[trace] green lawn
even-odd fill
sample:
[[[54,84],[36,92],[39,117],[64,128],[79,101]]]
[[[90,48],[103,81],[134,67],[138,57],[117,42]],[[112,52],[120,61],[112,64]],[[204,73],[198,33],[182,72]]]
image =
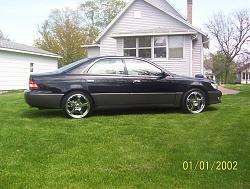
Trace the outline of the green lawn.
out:
[[[101,111],[86,119],[79,120],[65,119],[60,111],[54,110],[39,110],[30,108],[25,104],[22,93],[0,95],[0,188],[50,188],[57,189],[68,188],[72,189],[79,188],[166,188],[180,189],[193,188],[211,189],[250,188],[250,86],[227,86],[243,91],[237,95],[223,96],[223,104],[211,106],[208,111],[198,115],[183,114],[180,110],[170,109],[119,111]],[[211,167],[213,162],[222,161],[238,161],[237,170],[232,171],[219,171]],[[203,170],[183,171],[183,161],[191,161],[195,164],[201,160],[209,162],[209,170]]]

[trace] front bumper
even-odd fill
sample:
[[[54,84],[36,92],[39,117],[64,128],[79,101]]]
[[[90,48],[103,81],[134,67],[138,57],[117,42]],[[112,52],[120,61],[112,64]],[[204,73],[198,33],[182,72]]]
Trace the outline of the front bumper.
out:
[[[218,90],[214,90],[216,91],[209,91],[208,94],[208,102],[209,106],[211,104],[216,104],[221,103],[221,100],[222,92]]]
[[[55,94],[47,92],[41,91],[34,91],[26,90],[25,92],[24,90],[24,95],[27,105],[28,103],[31,107],[44,108],[53,108],[58,109],[56,108],[61,108],[61,101],[63,97],[63,94]]]

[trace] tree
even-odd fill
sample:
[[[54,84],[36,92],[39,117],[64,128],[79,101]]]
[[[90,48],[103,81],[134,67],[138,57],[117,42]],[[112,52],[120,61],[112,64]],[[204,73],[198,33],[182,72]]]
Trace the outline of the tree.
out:
[[[80,59],[86,57],[86,51],[80,46],[87,43],[87,32],[85,28],[82,23],[82,19],[83,19],[77,10],[64,9],[62,10],[56,10],[52,11],[49,17],[42,25],[39,29],[38,34],[39,32],[39,37],[35,41],[35,45],[40,48],[60,55],[64,58],[58,62],[61,67],[62,66],[72,62]]]
[[[6,40],[10,40],[7,36],[6,37],[0,29],[0,39],[4,40],[2,39]]]
[[[92,38],[96,38],[97,35],[118,15],[122,10],[125,6],[126,2],[122,0],[88,0],[80,5],[80,8],[83,13],[85,22],[87,27],[88,27],[91,34],[92,34]]]
[[[1,30],[0,31],[0,39],[4,39],[4,36]]]
[[[107,26],[112,20],[121,10],[125,6],[125,2],[122,0],[89,0],[82,4],[81,4],[79,8],[75,10],[69,9],[56,10],[52,11],[49,17],[41,26],[38,30],[39,36],[35,41],[35,46],[48,51],[61,55],[63,59],[59,61],[60,66],[70,63],[81,58],[86,57],[86,50],[80,47],[81,45],[90,44],[95,40],[97,36],[103,28]]]
[[[215,52],[217,53],[213,54],[212,53],[205,57],[204,65],[210,65],[208,66],[212,67],[213,73],[215,76],[217,82],[220,83],[226,83],[226,82],[227,81],[227,83],[233,83],[235,81],[236,77],[236,64],[233,62],[230,63],[228,67],[227,61],[225,55],[221,52]],[[226,79],[226,77],[225,70],[227,66],[229,71],[227,80]]]
[[[229,82],[230,68],[231,64],[236,57],[242,53],[242,48],[243,46],[250,37],[250,19],[249,11],[247,10],[242,10],[240,11],[234,13],[234,14],[227,16],[221,13],[214,15],[209,21],[206,25],[207,28],[212,35],[217,41],[219,46],[220,51],[222,52],[225,57],[225,83]]]

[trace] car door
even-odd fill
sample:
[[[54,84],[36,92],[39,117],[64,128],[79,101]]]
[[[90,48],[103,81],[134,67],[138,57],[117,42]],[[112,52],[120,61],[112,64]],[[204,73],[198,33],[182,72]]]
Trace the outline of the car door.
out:
[[[174,105],[175,101],[176,94],[175,92],[173,79],[171,76],[161,77],[163,72],[161,69],[150,63],[141,59],[125,59],[126,70],[130,81],[130,87],[131,91],[130,102],[135,105],[151,105],[149,104],[156,105]]]
[[[122,106],[128,104],[128,98],[130,90],[129,86],[129,82],[125,74],[125,68],[124,63],[122,59],[116,58],[105,58],[97,61],[88,69],[87,73],[84,77],[84,82],[86,82],[91,95],[94,99],[95,104],[97,107],[116,106]]]

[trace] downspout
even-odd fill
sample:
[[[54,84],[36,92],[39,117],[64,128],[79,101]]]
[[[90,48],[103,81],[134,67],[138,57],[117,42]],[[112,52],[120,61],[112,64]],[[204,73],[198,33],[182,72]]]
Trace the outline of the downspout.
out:
[[[190,45],[190,77],[192,77],[193,73],[193,67],[192,69],[193,63],[193,42],[192,37],[191,35],[191,39],[190,42],[191,40]]]
[[[204,74],[204,48],[202,44],[201,49],[201,72],[203,76]]]

